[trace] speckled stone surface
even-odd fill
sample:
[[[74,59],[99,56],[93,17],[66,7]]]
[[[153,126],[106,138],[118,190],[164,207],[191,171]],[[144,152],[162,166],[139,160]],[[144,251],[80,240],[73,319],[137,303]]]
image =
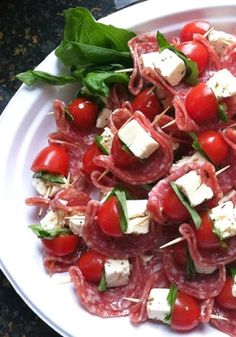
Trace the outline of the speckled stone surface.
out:
[[[63,31],[63,10],[70,7],[81,6],[87,7],[97,19],[109,14],[126,5],[142,1],[126,0],[86,0],[82,1],[54,0],[0,0],[0,113],[1,113],[13,95],[22,83],[15,79],[15,74],[33,68],[43,60],[59,43],[61,39]],[[0,337],[55,337],[59,335],[49,327],[29,309],[10,284],[0,270]]]

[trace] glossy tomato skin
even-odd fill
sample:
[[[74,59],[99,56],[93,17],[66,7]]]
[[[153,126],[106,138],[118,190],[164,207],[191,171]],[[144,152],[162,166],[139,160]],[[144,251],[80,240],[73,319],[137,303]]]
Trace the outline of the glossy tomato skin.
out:
[[[96,156],[104,154],[102,152],[96,144],[95,143],[91,145],[90,145],[84,155],[83,158],[82,163],[83,161],[83,170],[86,175],[87,176],[89,177],[93,171],[97,170],[98,171],[102,171],[102,168],[96,165],[93,161],[93,160]]]
[[[98,105],[94,102],[87,99],[88,98],[80,97],[82,98],[77,98],[70,103],[67,108],[68,112],[72,115],[73,119],[73,124],[77,126],[78,128],[83,130],[85,129],[89,129],[95,126],[96,122],[97,114],[99,110]]]
[[[140,111],[152,122],[157,114],[159,114],[162,110],[162,108],[158,99],[156,95],[149,88],[140,92],[134,99],[132,103],[133,110],[135,111],[139,110]]]
[[[196,33],[203,35],[210,29],[210,25],[208,22],[204,21],[193,21],[188,23],[181,29],[180,34],[181,41],[191,41],[193,38],[193,34],[197,34]]]
[[[178,221],[184,221],[188,219],[189,219],[189,213],[182,203],[181,202],[170,186],[169,189],[165,196],[164,200],[163,201],[163,211],[171,220]]]
[[[215,248],[220,246],[220,241],[216,234],[212,231],[213,227],[213,225],[207,212],[200,212],[199,214],[201,218],[202,222],[199,228],[197,230],[195,227],[195,231],[197,242],[197,244],[200,248],[207,249]]]
[[[233,278],[229,276],[226,279],[226,281],[223,288],[219,294],[215,299],[217,303],[225,308],[233,310],[236,310],[236,299],[232,294]]]
[[[118,200],[116,196],[112,196],[109,198],[103,203],[98,212],[97,218],[99,227],[106,235],[114,237],[122,237],[123,235],[120,224],[120,213],[119,208],[120,208]]]
[[[194,87],[190,89],[186,97],[185,103],[185,107],[189,116],[197,123],[203,123],[212,121],[217,120],[218,112],[218,102],[216,97],[212,90],[204,83],[200,83]]]
[[[197,64],[199,73],[200,74],[204,71],[208,63],[208,59],[209,57],[208,52],[205,46],[202,44],[196,41],[188,41],[180,43],[177,47],[177,49],[184,53],[186,57],[187,57],[191,60]]]
[[[201,313],[200,312],[200,306],[198,300],[182,292],[178,291],[177,297],[175,302],[172,308],[171,323],[171,327],[176,330],[183,331],[191,330],[192,329],[198,325]]]
[[[118,135],[115,135],[113,139],[112,145],[111,152],[112,157],[116,166],[120,168],[132,167],[136,165],[140,165],[140,163],[139,161],[132,153],[125,150],[124,150],[122,142],[119,140]]]
[[[215,131],[208,130],[198,135],[198,141],[201,147],[215,165],[220,165],[223,163],[227,156],[229,148],[228,144],[226,142],[219,132]]]
[[[80,237],[73,234],[69,234],[67,235],[62,235],[58,236],[53,239],[41,239],[44,249],[50,254],[54,256],[65,256],[74,252],[78,246],[80,241]]]
[[[69,162],[69,156],[67,152],[65,151],[63,147],[56,145],[49,145],[41,150],[33,161],[33,162],[31,166],[31,170],[34,172],[45,171],[51,173],[60,174],[66,176],[67,176],[68,172]]]
[[[91,250],[86,252],[82,255],[80,257],[77,263],[76,263],[79,267],[83,275],[86,280],[95,283],[99,283],[101,279],[104,267],[107,257],[97,252]]]

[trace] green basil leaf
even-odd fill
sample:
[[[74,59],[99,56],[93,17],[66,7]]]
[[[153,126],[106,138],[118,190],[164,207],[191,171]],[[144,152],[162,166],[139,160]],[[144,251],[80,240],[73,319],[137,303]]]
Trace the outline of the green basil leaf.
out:
[[[105,292],[107,290],[107,286],[105,277],[105,273],[103,271],[102,276],[100,282],[97,288],[99,292]]]
[[[64,85],[70,83],[77,82],[79,79],[74,76],[64,75],[66,76],[57,76],[46,72],[35,70],[28,70],[28,71],[21,73],[17,74],[16,77],[18,79],[24,83],[29,86],[31,86],[35,84],[40,84],[59,85]]]
[[[171,320],[172,309],[175,302],[178,294],[178,290],[176,286],[172,285],[171,284],[167,298],[167,301],[171,308],[171,312],[164,318],[164,322],[168,324],[170,324]]]
[[[232,277],[233,279],[236,275],[236,268],[235,267],[230,267],[229,269]]]
[[[198,140],[198,136],[193,132],[188,132],[188,133],[191,137],[193,140],[192,147],[196,150],[206,159],[210,162],[212,163],[211,159],[208,156],[202,148]]]
[[[218,109],[218,115],[219,119],[223,121],[224,122],[228,122],[229,118],[226,112],[226,108],[224,104],[219,104]]]
[[[161,51],[165,49],[168,49],[172,51],[173,52],[185,62],[186,70],[186,74],[184,78],[185,82],[190,85],[196,85],[198,82],[198,69],[197,64],[188,58],[181,52],[179,51],[172,45],[167,41],[163,34],[158,31],[157,34],[157,40]]]
[[[95,138],[95,142],[96,144],[101,150],[105,155],[109,155],[109,153],[102,143],[104,138],[104,137],[100,135],[96,135]]]
[[[187,257],[186,273],[186,277],[190,280],[194,279],[196,275],[196,269],[193,261],[189,252],[188,250]]]
[[[187,198],[179,189],[175,182],[170,182],[170,184],[173,190],[180,200],[185,207],[188,211],[197,229],[200,227],[202,221],[201,218],[197,212],[190,204]]]
[[[40,171],[33,174],[33,178],[39,178],[47,181],[51,183],[64,184],[66,183],[66,180],[64,176],[63,175],[53,174],[48,172],[42,171]]]
[[[215,234],[216,234],[220,241],[220,244],[222,248],[227,249],[228,247],[227,243],[224,241],[224,237],[223,239],[221,233],[214,225],[214,221],[213,222],[212,232]]]
[[[71,232],[69,229],[65,228],[55,228],[48,230],[44,229],[41,225],[42,224],[33,224],[29,226],[32,230],[37,236],[39,238],[53,239],[58,236],[60,235],[64,235],[72,233]]]

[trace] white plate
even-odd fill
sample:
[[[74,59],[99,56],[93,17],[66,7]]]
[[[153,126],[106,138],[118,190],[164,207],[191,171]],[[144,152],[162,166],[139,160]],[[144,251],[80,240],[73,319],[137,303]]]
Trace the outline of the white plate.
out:
[[[55,88],[46,86],[39,88],[30,89],[23,85],[9,103],[1,117],[0,130],[0,156],[1,160],[0,171],[0,185],[1,225],[0,246],[1,268],[16,290],[33,311],[60,334],[67,337],[71,336],[76,337],[82,336],[85,332],[89,336],[96,330],[96,334],[104,337],[117,336],[141,337],[145,335],[150,337],[171,335],[176,337],[178,334],[161,324],[147,322],[137,327],[130,323],[129,318],[101,319],[86,312],[79,304],[71,284],[56,285],[44,271],[39,248],[39,241],[29,229],[28,225],[34,222],[36,214],[32,208],[25,206],[24,201],[26,197],[32,195],[34,192],[31,186],[31,173],[29,169],[33,158],[42,147],[46,145],[48,132],[55,130],[51,115],[45,114],[51,110],[53,99],[59,98],[68,102],[73,92],[73,87]],[[188,21],[203,18],[219,29],[232,30],[236,22],[236,6],[235,1],[227,0],[208,2],[201,0],[166,0],[162,2],[152,0],[126,9],[104,18],[103,22],[126,28],[131,28],[137,32],[142,32],[157,29],[170,35],[176,34],[183,24]],[[53,52],[40,64],[39,69],[56,73],[59,67]],[[195,336],[206,335],[222,336],[225,335],[208,326],[202,326],[187,335]]]

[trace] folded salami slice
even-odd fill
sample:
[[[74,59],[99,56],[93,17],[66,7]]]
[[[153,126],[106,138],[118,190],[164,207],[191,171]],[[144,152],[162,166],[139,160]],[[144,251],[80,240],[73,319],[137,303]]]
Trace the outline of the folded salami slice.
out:
[[[27,205],[29,206],[48,207],[50,203],[50,199],[42,196],[32,196],[34,197],[29,197],[25,199],[26,206]]]
[[[43,263],[45,270],[51,275],[55,273],[65,272],[68,271],[69,268],[74,265],[74,263],[78,260],[79,256],[79,252],[78,252],[65,256],[61,257],[44,254]]]
[[[159,147],[150,157],[146,159],[139,165],[129,168],[120,168],[116,167],[114,162],[112,156],[98,156],[93,160],[97,165],[109,170],[117,177],[121,180],[127,183],[135,185],[142,184],[147,184],[156,181],[167,173],[172,163],[173,159],[173,145],[170,141],[168,136],[160,129],[156,130],[152,127],[150,122],[140,111],[136,111],[133,116],[152,137],[155,140],[159,143]]]
[[[230,336],[235,337],[236,335],[236,310],[231,310],[224,308],[220,306],[216,303],[214,303],[213,310],[213,314],[217,315],[226,319],[227,320],[211,319],[211,324],[219,330],[229,335]]]
[[[59,191],[51,202],[49,206],[53,209],[61,209],[68,212],[72,212],[74,209],[78,209],[80,208],[85,210],[85,208],[87,205],[90,199],[90,197],[86,194],[72,187]]]
[[[99,207],[99,203],[95,201],[90,201],[87,208],[86,213],[86,222],[83,229],[83,238],[87,245],[91,248],[95,250],[104,255],[109,256],[113,258],[128,258],[133,256],[137,256],[141,255],[158,246],[159,238],[160,237],[159,232],[158,226],[152,221],[149,228],[149,232],[147,234],[139,235],[133,235],[127,234],[122,237],[117,238],[108,236],[101,231],[97,223],[96,215]]]
[[[140,258],[133,258],[129,260],[132,265],[132,270],[129,282],[126,286],[112,288],[108,289],[104,292],[99,292],[96,285],[86,281],[81,272],[78,266],[74,266],[69,269],[70,275],[80,302],[89,312],[103,318],[110,317],[114,317],[127,316],[130,311],[130,307],[132,307],[133,303],[124,299],[124,297],[131,297],[138,298],[141,296],[144,285],[144,278],[139,277],[143,274],[143,268],[142,263]]]
[[[140,34],[131,39],[128,44],[133,59],[134,69],[132,74],[130,78],[129,87],[130,92],[134,95],[136,95],[142,90],[144,82],[140,72],[141,68],[140,55],[146,53],[153,52],[157,51],[157,43],[156,36],[153,34]]]
[[[220,247],[208,249],[203,249],[198,247],[197,242],[196,236],[193,228],[188,224],[183,224],[178,228],[182,236],[185,237],[188,243],[189,251],[191,256],[194,261],[204,266],[218,265],[230,263],[236,259],[236,236],[233,237],[226,240],[227,247]]]
[[[192,162],[194,163],[187,164],[176,170],[167,177],[159,181],[153,188],[149,194],[147,208],[152,217],[160,224],[168,222],[168,216],[164,213],[163,208],[163,201],[166,197],[168,192],[170,189],[170,182],[175,181],[182,176],[188,172],[192,170],[196,170],[201,177],[202,181],[210,187],[211,187],[214,193],[214,197],[211,199],[212,203],[217,203],[222,196],[222,192],[219,186],[215,173],[215,168],[211,163],[207,162],[199,161]]]
[[[175,261],[174,257],[174,253],[173,249],[168,249],[166,248],[163,253],[163,265],[167,276],[170,282],[176,285],[179,290],[192,296],[201,299],[205,299],[212,298],[218,295],[224,285],[225,281],[225,267],[222,265],[219,266],[217,270],[211,274],[201,274],[197,273],[193,279],[188,279],[186,272],[186,267],[179,264]]]
[[[223,68],[227,68],[235,77],[236,75],[236,45],[235,43],[230,46],[229,46],[225,49],[220,61],[221,61],[222,67]]]

